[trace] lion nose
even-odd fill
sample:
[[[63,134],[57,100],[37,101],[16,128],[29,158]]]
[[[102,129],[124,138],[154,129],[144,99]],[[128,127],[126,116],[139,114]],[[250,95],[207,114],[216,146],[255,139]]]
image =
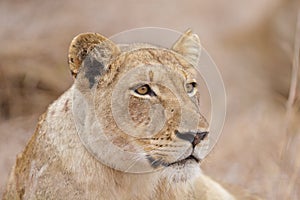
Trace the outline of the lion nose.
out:
[[[205,139],[205,138],[208,134],[210,132],[204,131],[206,132],[189,132],[181,133],[177,130],[175,130],[175,134],[178,138],[191,142],[193,147],[194,147],[201,142],[201,140]]]
[[[193,141],[192,142],[193,147],[194,147],[198,144],[199,144],[201,140],[205,139],[205,138],[208,134],[208,132],[197,132],[194,137]]]

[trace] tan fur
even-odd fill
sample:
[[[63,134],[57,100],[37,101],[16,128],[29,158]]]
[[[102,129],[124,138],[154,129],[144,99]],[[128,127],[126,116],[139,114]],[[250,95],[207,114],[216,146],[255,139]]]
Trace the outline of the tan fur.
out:
[[[128,168],[129,172],[124,172],[122,168],[127,161],[131,161],[130,152],[141,152],[148,155],[152,158],[169,164],[187,157],[191,150],[191,143],[176,137],[175,130],[185,132],[191,130],[208,131],[208,125],[197,106],[197,96],[190,98],[186,93],[182,84],[193,80],[194,73],[191,66],[199,61],[200,49],[199,38],[189,31],[174,45],[173,50],[163,49],[142,44],[125,47],[119,47],[101,35],[92,33],[81,34],[72,41],[69,52],[69,62],[72,73],[76,79],[74,85],[49,107],[46,113],[41,116],[37,129],[24,151],[18,157],[8,182],[4,199],[174,199],[201,199],[205,200],[234,199],[230,194],[217,183],[202,173],[198,163],[188,162],[183,165],[177,165],[165,167],[158,169],[142,155],[134,168]],[[132,86],[126,85],[141,80],[147,80],[158,97],[142,97],[127,89]],[[107,149],[105,141],[97,140],[99,136],[104,136],[116,146],[127,151],[121,153],[115,149]],[[113,111],[110,104],[119,105],[118,99],[123,97],[122,102],[128,102],[129,113],[117,105]],[[122,77],[140,67],[141,74],[137,76]],[[96,63],[103,71],[95,73],[89,63]],[[141,168],[153,170],[150,172],[136,173],[130,170],[140,170]],[[165,120],[160,129],[156,129],[161,120],[156,122],[158,116]],[[198,144],[196,149],[204,148],[208,138]],[[92,54],[91,59],[96,58],[90,62],[86,61],[87,54]],[[111,168],[109,164],[114,164],[118,170]],[[125,93],[113,92],[118,88]],[[158,154],[162,149],[169,153]],[[120,125],[116,120],[116,116],[120,118]],[[184,126],[179,122],[186,119]],[[137,134],[135,137],[125,131]],[[154,84],[162,80],[163,84]],[[195,149],[194,156],[199,157]],[[113,95],[120,95],[115,100]],[[151,135],[146,138],[145,133]]]

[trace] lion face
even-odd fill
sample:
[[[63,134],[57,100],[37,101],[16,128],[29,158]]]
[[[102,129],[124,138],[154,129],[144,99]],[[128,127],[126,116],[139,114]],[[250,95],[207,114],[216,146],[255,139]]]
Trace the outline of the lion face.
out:
[[[83,60],[80,70],[76,70],[76,74],[74,98],[75,121],[78,127],[78,133],[84,145],[97,159],[105,164],[118,170],[135,173],[152,171],[160,168],[181,170],[196,166],[201,159],[201,151],[206,149],[208,142],[208,124],[200,112],[199,105],[199,91],[197,91],[196,73],[192,65],[198,59],[195,44],[195,35],[188,32],[174,45],[173,50],[152,47],[141,47],[126,51],[116,50],[116,46],[110,47],[110,41],[101,38],[101,43],[95,47]],[[192,49],[183,49],[180,43],[184,46]],[[193,39],[191,43],[188,38]]]

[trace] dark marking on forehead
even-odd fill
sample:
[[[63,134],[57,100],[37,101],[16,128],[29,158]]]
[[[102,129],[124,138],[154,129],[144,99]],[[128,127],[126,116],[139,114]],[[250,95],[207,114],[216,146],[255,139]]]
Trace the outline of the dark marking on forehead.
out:
[[[149,75],[150,81],[153,81],[154,74],[153,71],[149,71]]]
[[[89,81],[89,88],[92,88],[94,85],[96,81],[96,77],[99,76],[101,76],[105,71],[105,66],[100,62],[92,55],[87,55],[83,62],[84,75]]]
[[[68,106],[69,102],[69,100],[68,98],[65,102],[64,106],[63,111],[66,112],[69,110],[69,104]]]

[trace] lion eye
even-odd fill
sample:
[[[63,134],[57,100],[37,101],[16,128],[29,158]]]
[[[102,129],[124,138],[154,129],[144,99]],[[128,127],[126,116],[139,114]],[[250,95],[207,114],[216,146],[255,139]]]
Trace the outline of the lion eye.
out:
[[[186,89],[187,93],[192,94],[194,93],[197,83],[195,82],[191,82],[193,83],[187,83],[186,85]]]
[[[141,86],[135,90],[135,92],[141,95],[145,95],[149,93],[151,90],[149,86],[148,85],[145,85]]]

